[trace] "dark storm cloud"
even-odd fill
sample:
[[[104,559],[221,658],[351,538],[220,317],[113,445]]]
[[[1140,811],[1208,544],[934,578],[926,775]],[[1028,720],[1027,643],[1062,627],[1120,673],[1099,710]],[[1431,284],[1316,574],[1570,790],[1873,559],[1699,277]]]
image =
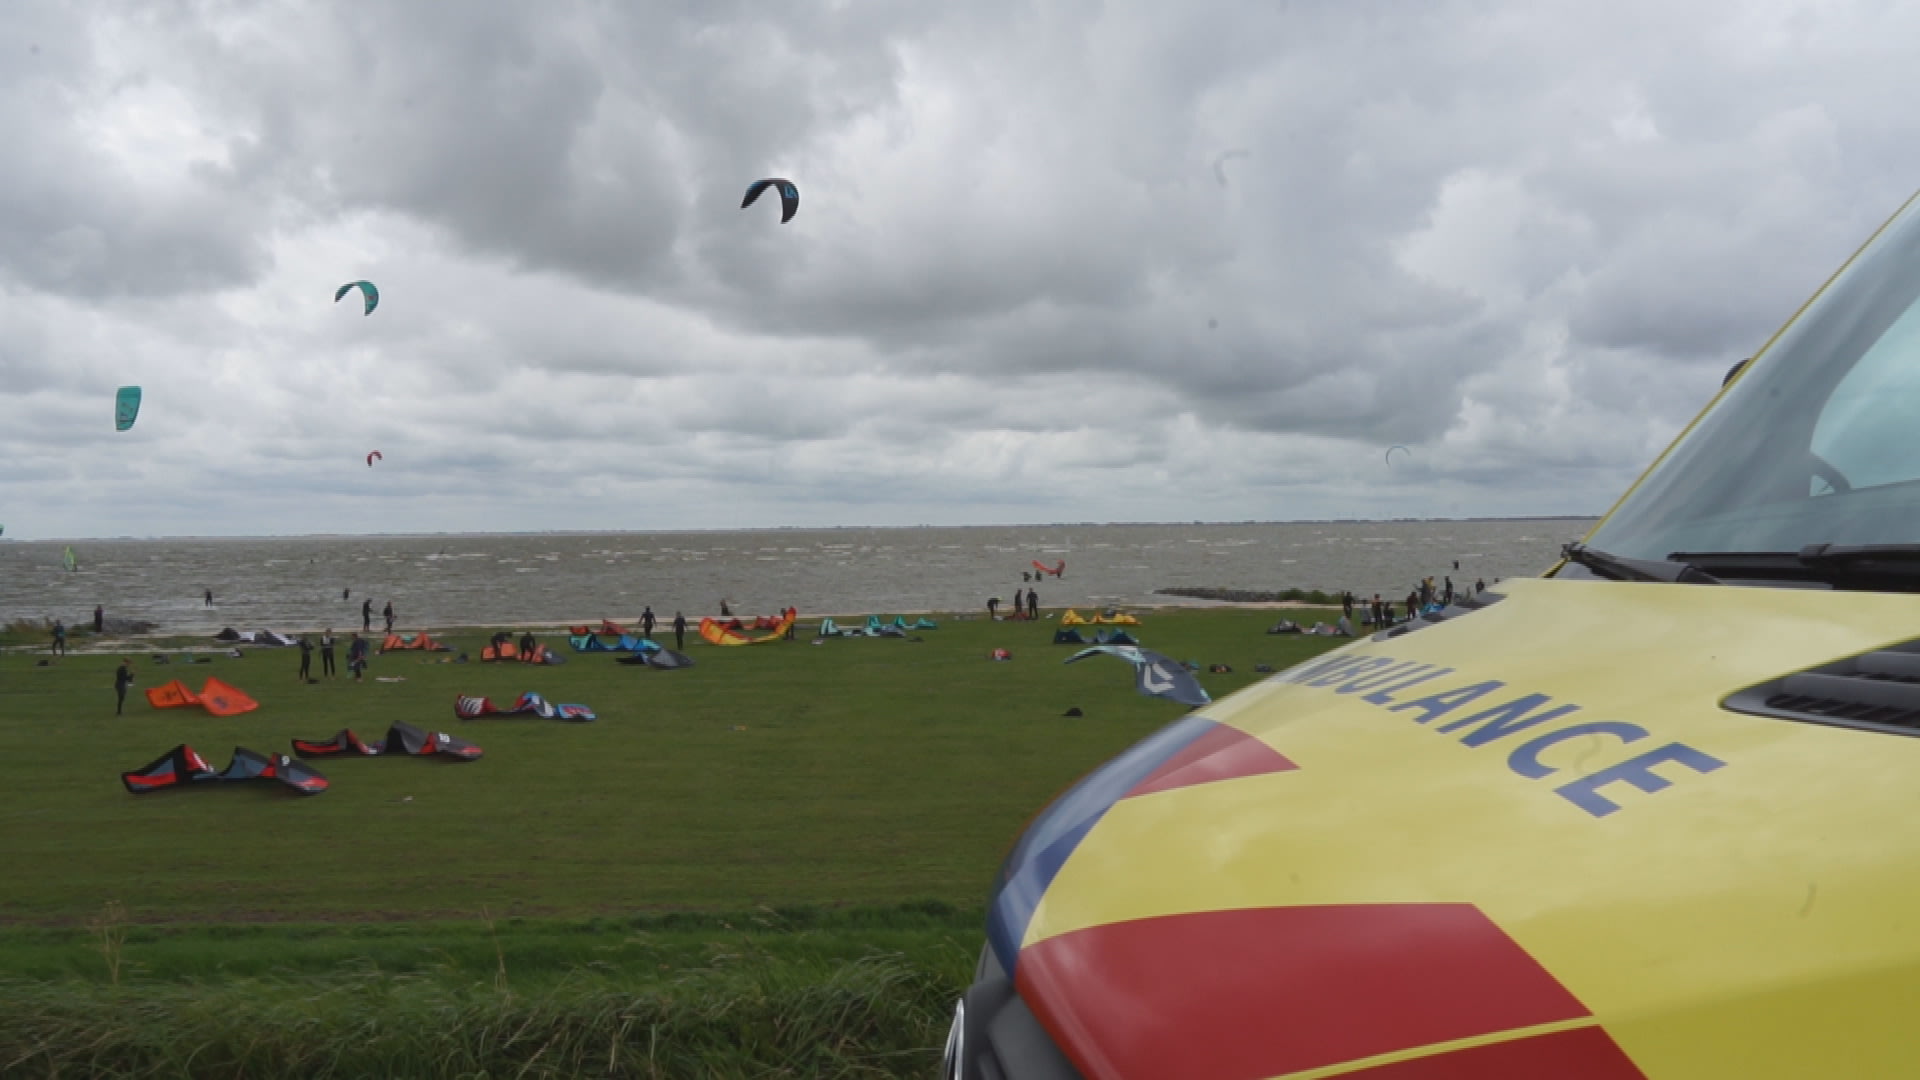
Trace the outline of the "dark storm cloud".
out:
[[[143,485],[199,486],[227,531],[369,527],[371,503],[474,527],[523,514],[593,526],[628,523],[610,498],[668,518],[744,524],[802,513],[1074,517],[1339,516],[1440,498],[1486,512],[1598,510],[1902,197],[1920,174],[1920,126],[1896,93],[1920,17],[1888,5],[1389,3],[1124,2],[514,4],[484,0],[449,11],[413,4],[19,4],[0,26],[0,301],[0,452],[23,465],[0,496],[77,531],[120,531],[112,506],[156,513]],[[789,175],[803,192],[799,216],[737,205],[749,181]],[[117,437],[104,420],[114,385],[149,387],[140,426]],[[334,286],[364,276],[383,287],[375,316],[330,303]],[[1409,469],[1367,467],[1389,441],[1415,446]],[[395,468],[352,468],[376,444]]]

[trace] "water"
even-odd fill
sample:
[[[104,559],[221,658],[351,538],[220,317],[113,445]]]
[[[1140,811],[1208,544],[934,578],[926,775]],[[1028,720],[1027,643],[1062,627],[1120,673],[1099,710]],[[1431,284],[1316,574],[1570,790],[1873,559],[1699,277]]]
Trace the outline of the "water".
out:
[[[1588,531],[1587,518],[1522,521],[881,528],[700,532],[48,541],[0,544],[0,619],[49,616],[87,620],[96,602],[111,616],[151,620],[164,632],[210,633],[224,627],[292,631],[358,627],[361,600],[372,599],[378,629],[382,604],[393,602],[399,629],[632,620],[647,603],[661,616],[715,614],[723,597],[736,614],[770,612],[792,604],[807,614],[979,609],[992,594],[1008,602],[1033,560],[1068,563],[1063,577],[1034,583],[1042,606],[1186,603],[1153,591],[1179,585],[1251,589],[1315,588],[1400,597],[1423,575],[1453,575],[1456,583],[1537,574],[1553,563],[1561,544]],[[69,574],[60,563],[70,542],[80,567]],[[215,607],[202,606],[206,588],[214,591]]]

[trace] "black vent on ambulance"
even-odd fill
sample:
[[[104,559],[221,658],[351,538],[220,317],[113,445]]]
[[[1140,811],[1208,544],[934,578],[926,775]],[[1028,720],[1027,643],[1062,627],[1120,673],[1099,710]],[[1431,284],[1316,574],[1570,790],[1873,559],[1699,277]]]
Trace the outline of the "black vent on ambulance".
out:
[[[1920,735],[1920,640],[1858,655],[1790,675],[1732,694],[1721,704],[1729,710],[1755,715],[1908,735]]]

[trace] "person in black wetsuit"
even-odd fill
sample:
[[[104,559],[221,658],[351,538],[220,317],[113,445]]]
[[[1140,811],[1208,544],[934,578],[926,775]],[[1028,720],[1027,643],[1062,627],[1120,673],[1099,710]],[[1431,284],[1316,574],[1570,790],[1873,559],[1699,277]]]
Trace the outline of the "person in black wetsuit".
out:
[[[127,691],[134,681],[134,676],[129,659],[124,657],[115,675],[116,709],[116,715],[122,715]]]
[[[686,630],[687,622],[682,612],[677,611],[672,624],[676,639],[676,649],[683,651],[685,647],[684,637]]]
[[[518,643],[520,657],[523,661],[531,659],[538,647],[538,642],[531,630],[524,632]]]
[[[370,632],[370,627],[372,612],[372,607],[370,598],[364,598],[362,606],[363,632]]]
[[[389,600],[385,605],[383,611],[383,617],[385,621],[385,632],[392,635],[395,616],[392,603]]]
[[[310,681],[310,673],[313,644],[306,635],[302,634],[297,643],[300,651],[300,662],[298,674],[299,681],[305,683]]]
[[[336,675],[335,639],[330,627],[321,636],[320,643],[323,677],[331,679]]]
[[[656,618],[649,605],[644,608],[640,621],[644,637],[651,638],[656,622]]]

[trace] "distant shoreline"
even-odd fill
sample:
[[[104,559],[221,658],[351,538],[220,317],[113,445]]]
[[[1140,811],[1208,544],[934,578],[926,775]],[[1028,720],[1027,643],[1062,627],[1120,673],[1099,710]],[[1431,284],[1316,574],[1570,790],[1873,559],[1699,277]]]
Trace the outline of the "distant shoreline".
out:
[[[569,537],[655,535],[724,535],[764,532],[810,532],[1018,529],[1093,529],[1115,527],[1235,527],[1319,525],[1478,524],[1579,521],[1597,521],[1602,514],[1483,517],[1394,518],[1382,519],[1344,518],[1289,519],[1285,520],[1063,522],[1038,524],[994,523],[955,525],[844,525],[822,526],[785,525],[726,528],[642,528],[511,531],[505,530],[445,532],[241,534],[4,538],[7,543],[42,544],[210,541],[253,541],[373,539],[449,539],[491,537]]]

